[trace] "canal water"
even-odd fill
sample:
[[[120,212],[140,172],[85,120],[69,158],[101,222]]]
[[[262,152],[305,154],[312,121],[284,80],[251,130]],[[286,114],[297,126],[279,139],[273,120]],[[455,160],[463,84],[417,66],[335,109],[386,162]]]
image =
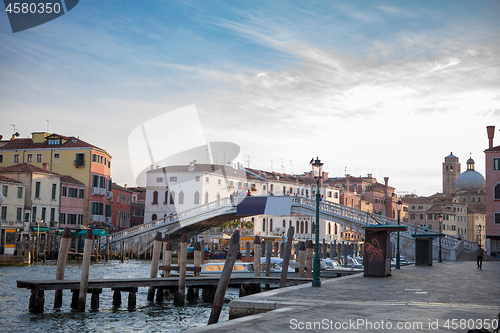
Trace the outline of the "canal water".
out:
[[[99,310],[90,310],[90,295],[87,296],[86,311],[82,314],[71,309],[71,293],[68,289],[64,291],[62,308],[54,309],[54,291],[45,291],[45,305],[43,314],[32,314],[28,309],[30,294],[30,290],[17,288],[16,280],[51,280],[55,279],[57,261],[49,261],[45,263],[37,263],[30,266],[0,266],[0,332],[144,332],[177,332],[198,327],[206,327],[211,311],[211,304],[202,302],[201,296],[197,301],[191,303],[187,301],[184,307],[174,307],[171,295],[161,303],[147,301],[148,288],[139,288],[137,295],[137,306],[133,309],[128,310],[126,292],[122,296],[122,304],[119,308],[112,305],[112,289],[104,289],[100,297]],[[91,263],[89,279],[122,278],[149,278],[151,261],[129,260],[122,263],[118,261]],[[81,262],[69,261],[65,271],[65,279],[81,279]],[[219,322],[228,320],[228,302],[238,297],[239,289],[228,288],[226,293],[225,302]]]

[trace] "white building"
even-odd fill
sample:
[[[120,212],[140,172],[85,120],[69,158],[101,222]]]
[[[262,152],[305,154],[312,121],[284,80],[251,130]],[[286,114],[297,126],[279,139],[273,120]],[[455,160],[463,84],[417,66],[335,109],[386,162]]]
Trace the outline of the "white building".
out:
[[[313,199],[317,188],[316,180],[306,176],[297,176],[246,168],[238,164],[225,166],[206,164],[198,164],[194,161],[190,165],[178,166],[158,167],[147,172],[145,223],[158,219],[227,197],[245,197],[249,191],[252,196],[298,196]],[[281,237],[283,227],[287,228],[292,225],[295,227],[295,239],[300,240],[314,239],[314,223],[315,217],[299,215],[295,216],[277,216],[259,215],[241,219],[245,221],[252,221],[254,226],[254,234],[263,237]],[[340,240],[340,231],[335,235],[340,226],[331,221],[322,220],[320,222],[320,238],[329,241]],[[321,187],[322,200],[339,203],[339,189]]]

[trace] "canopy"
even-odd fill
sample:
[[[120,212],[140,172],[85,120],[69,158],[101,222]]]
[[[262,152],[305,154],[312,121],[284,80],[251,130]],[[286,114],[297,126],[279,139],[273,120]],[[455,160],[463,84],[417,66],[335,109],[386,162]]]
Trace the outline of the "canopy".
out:
[[[92,232],[93,232],[93,236],[108,236],[109,234],[109,233],[102,229],[93,229]],[[82,230],[78,232],[77,235],[86,235],[87,231],[88,230]]]
[[[32,227],[32,231],[37,232],[49,232],[50,229],[46,227]]]

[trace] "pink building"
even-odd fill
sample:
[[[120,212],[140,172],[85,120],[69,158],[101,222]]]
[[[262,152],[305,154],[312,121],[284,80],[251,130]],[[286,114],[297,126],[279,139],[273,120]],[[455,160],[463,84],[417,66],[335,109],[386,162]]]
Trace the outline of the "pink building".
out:
[[[75,228],[79,225],[84,225],[85,199],[85,184],[77,180],[70,176],[61,176],[61,183],[60,214],[59,227],[63,228],[67,227],[71,228]]]
[[[113,195],[111,206],[111,223],[113,227],[112,231],[114,232],[123,230],[132,227],[131,222],[131,209],[132,195],[134,192],[126,187],[123,187],[114,183],[113,183],[111,187]]]
[[[488,255],[492,252],[500,252],[500,146],[493,146],[493,142],[495,127],[493,126],[487,126],[487,131],[489,142],[489,148],[484,151],[486,161],[485,166],[486,170],[486,242],[487,246],[486,250]]]

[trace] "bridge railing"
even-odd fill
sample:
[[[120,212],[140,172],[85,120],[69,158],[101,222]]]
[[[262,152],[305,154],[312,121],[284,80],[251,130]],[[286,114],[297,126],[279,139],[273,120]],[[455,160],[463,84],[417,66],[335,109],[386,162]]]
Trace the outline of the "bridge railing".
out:
[[[359,209],[327,201],[320,201],[320,212],[327,214],[333,214],[341,218],[347,219],[353,222],[368,226],[369,225],[375,225],[380,223],[385,224],[397,224],[397,220],[388,217],[377,215],[373,215]],[[468,240],[462,240],[450,235],[442,236],[442,245],[451,248],[457,245],[457,243],[461,241],[466,249],[473,250],[476,243]],[[291,200],[294,204],[316,209],[316,201],[314,200],[302,197],[295,197]],[[423,234],[428,233],[438,233],[437,231],[431,230],[425,230],[423,227],[412,225],[403,233],[410,237],[412,233],[419,233]]]
[[[164,226],[170,224],[177,223],[183,219],[207,212],[217,208],[226,207],[235,207],[238,202],[238,198],[221,198],[223,199],[216,200],[180,213],[174,214],[143,224],[132,227],[125,230],[114,233],[109,236],[109,242],[113,243],[126,236],[146,232],[150,229],[156,228],[160,226]]]

